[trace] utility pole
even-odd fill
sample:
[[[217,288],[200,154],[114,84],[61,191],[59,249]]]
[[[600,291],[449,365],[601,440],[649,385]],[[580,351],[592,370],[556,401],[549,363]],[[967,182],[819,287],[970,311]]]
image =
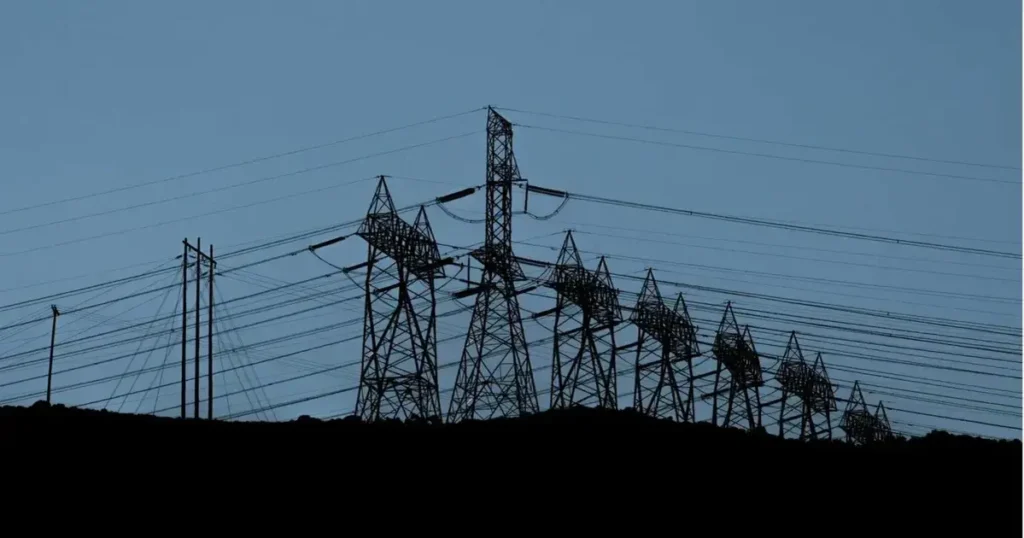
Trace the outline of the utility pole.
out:
[[[188,326],[187,321],[188,303],[187,299],[188,263],[189,251],[190,247],[187,237],[183,242],[184,247],[182,259],[182,330],[181,353],[181,385],[180,389],[181,393],[181,419],[187,418],[186,407],[187,359],[187,330]]]
[[[194,374],[194,399],[193,404],[194,418],[200,418],[201,346],[201,294],[202,274],[204,262],[209,271],[208,277],[209,297],[207,327],[208,348],[208,419],[213,417],[213,368],[212,364],[213,348],[212,336],[213,332],[213,320],[214,276],[215,264],[213,260],[213,248],[211,244],[209,255],[201,252],[201,239],[197,238],[197,242],[194,247],[185,238],[184,243],[182,274],[182,340],[181,349],[182,353],[181,374],[181,418],[187,418],[187,345],[189,322],[188,286],[190,257],[195,263],[195,284],[194,307],[195,311]]]
[[[200,329],[201,267],[201,238],[197,238],[196,253],[196,262],[195,281],[196,285],[195,296],[195,340],[194,345],[195,349],[194,362],[194,419],[200,419]]]
[[[52,313],[52,319],[51,338],[49,354],[49,364],[47,380],[46,403],[51,404],[51,394],[52,380],[53,364],[55,340],[55,336],[57,317],[61,314],[55,305],[51,305]]]
[[[212,421],[214,412],[213,354],[213,326],[214,304],[214,274],[215,270],[214,253],[213,244],[209,248],[208,264],[209,268],[208,283],[209,296],[208,301],[208,373],[207,379],[208,387],[208,419]]]

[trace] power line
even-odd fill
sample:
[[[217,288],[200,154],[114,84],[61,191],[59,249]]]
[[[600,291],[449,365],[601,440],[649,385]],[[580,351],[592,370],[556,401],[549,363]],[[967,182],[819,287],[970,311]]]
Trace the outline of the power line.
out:
[[[319,189],[277,197],[223,209],[167,220],[157,223],[123,229],[47,245],[43,245],[20,251],[14,252],[0,253],[0,257],[16,256],[35,252],[123,234],[141,230],[149,229],[235,210],[242,209],[327,190],[337,186],[327,186]],[[466,137],[476,133],[475,131],[419,144],[378,153],[371,156],[379,156],[424,146],[430,144]],[[349,160],[309,168],[299,171],[271,177],[273,178],[284,177],[340,165],[354,160]]]
[[[1020,167],[954,160],[946,160],[899,154],[875,152],[809,144],[792,143],[766,139],[717,134],[699,131],[620,122],[540,112],[502,107],[494,108],[511,112],[584,122],[611,125],[657,131],[668,132],[749,142],[753,142],[808,149],[831,151],[871,156],[958,165],[1011,170],[1020,170]]]
[[[780,322],[793,323],[832,330],[849,332],[899,340],[906,340],[930,343],[957,348],[984,351],[1009,355],[1016,355],[1018,359],[1008,359],[969,354],[957,351],[957,356],[1016,365],[1017,367],[1011,371],[1020,371],[1020,351],[984,348],[972,344],[921,339],[911,336],[889,334],[844,327],[822,323],[803,321],[794,321],[784,318],[780,319],[774,317],[748,313],[747,316]],[[882,346],[896,350],[920,351],[928,353],[943,354],[944,352],[932,349],[886,343],[873,342],[830,335],[829,336],[801,331],[808,336],[822,340],[858,343],[866,345]],[[760,327],[766,330],[775,330],[782,334],[789,334],[790,330],[779,330],[766,327]],[[1007,369],[1007,367],[987,366],[992,368]],[[968,362],[965,364],[972,364],[981,366],[981,364]]]
[[[747,297],[772,302],[777,302],[867,316],[878,317],[893,320],[924,324],[1017,337],[1021,335],[1019,327],[972,322],[940,317],[905,314],[889,311],[850,306],[841,304],[820,302],[796,299],[779,296],[689,284],[659,279],[659,284],[663,283],[676,287],[692,289],[729,296]],[[613,276],[635,280],[642,280],[642,277],[630,274],[613,273]],[[552,266],[553,263],[529,259],[530,263]],[[599,251],[589,251],[595,253]]]
[[[602,253],[607,258],[629,262],[654,263],[695,268],[701,270],[720,271],[752,275],[756,277],[766,277],[774,279],[801,280],[809,282],[869,289],[875,288],[912,294],[917,294],[929,296],[946,297],[983,302],[1013,303],[1020,304],[1020,300],[992,296],[952,292],[930,289],[869,283],[845,280],[783,274],[745,269],[733,269],[726,267],[668,260],[612,253]],[[878,298],[868,296],[864,298],[944,308],[956,308],[943,305],[905,301],[888,298]],[[847,294],[787,286],[777,286],[792,289],[848,296]],[[516,243],[539,248],[558,248],[538,244],[516,241]],[[739,282],[752,283],[745,280],[716,276],[704,278],[714,278]],[[987,314],[1007,315],[1001,312],[980,311]],[[581,252],[594,253],[597,251],[577,249]],[[678,273],[679,272],[662,270],[662,272]],[[580,235],[589,232],[578,231]],[[629,238],[643,241],[643,238]],[[969,311],[977,311],[977,309],[965,309]]]
[[[1020,259],[1020,253],[982,249],[939,243],[894,238],[885,236],[847,232],[816,227],[792,224],[772,220],[728,215],[663,206],[608,198],[597,196],[532,186],[528,187],[531,191],[556,197],[566,197],[588,202],[709,219],[795,231],[877,242],[964,253],[1013,259]]]
[[[556,221],[570,224],[623,230],[649,234],[658,234],[716,241],[721,241],[793,248],[845,254],[877,257],[916,261],[935,261],[883,254],[865,253],[822,248],[753,241],[747,241],[714,237],[706,237],[675,233],[662,230],[649,230],[590,223],[579,223],[561,219]],[[775,219],[776,221],[788,224],[807,225],[822,227],[838,230],[853,230],[912,236],[931,237],[960,241],[1019,245],[1019,241],[996,240],[996,239],[916,232],[857,226],[825,224],[805,221]],[[982,264],[945,260],[940,263],[979,267],[986,267],[1000,269],[1005,267]],[[467,211],[472,213],[483,214],[477,211]]]
[[[938,260],[915,257],[897,256],[889,254],[824,248],[799,245],[777,243],[718,237],[701,236],[661,230],[642,229],[593,223],[585,223],[563,219],[557,219],[552,221],[571,225],[633,232],[646,235],[652,234],[717,242],[723,242],[754,245],[767,247],[803,250],[832,253],[851,256],[858,256],[899,260],[934,264],[955,265],[1006,270],[1020,271],[1020,267],[1009,267],[997,265],[983,264],[953,260]],[[932,235],[930,234],[918,234],[903,232],[893,232],[911,235]],[[944,238],[965,239],[951,236],[938,236]],[[466,212],[481,214],[481,212],[462,210]],[[954,275],[961,275],[957,273],[950,273]]]
[[[707,249],[744,254],[829,263],[874,268],[879,270],[898,271],[952,277],[971,278],[988,281],[1013,282],[1019,283],[1021,279],[1012,279],[960,273],[954,273],[926,270],[910,267],[898,267],[890,265],[881,265],[870,263],[859,263],[855,261],[847,261],[783,254],[698,245],[653,239],[605,234],[597,232],[577,231],[578,234],[626,240],[694,248]],[[850,281],[839,281],[832,279],[823,279],[816,277],[800,277],[804,279],[811,279],[831,284],[850,283]],[[1005,298],[995,297],[990,295],[984,296],[961,293],[964,297],[1009,300]],[[666,261],[669,263],[702,267],[714,267],[717,271],[720,267],[673,261]],[[906,289],[943,294],[957,294],[953,292],[946,292],[917,288],[902,288]],[[862,286],[885,287],[877,284],[857,283]],[[746,273],[759,274],[748,270]]]
[[[246,352],[251,349],[266,347],[273,344],[296,339],[332,329],[353,325],[362,320],[361,316],[347,319],[335,324],[285,335],[253,344],[243,345],[228,350],[220,349],[219,355],[229,357],[238,352]],[[221,372],[242,370],[246,367],[254,367],[255,365],[295,356],[299,354],[333,345],[358,339],[362,335],[357,335],[326,344],[312,347],[241,365],[227,369],[222,369]],[[77,388],[94,385],[113,380],[120,377],[116,375],[79,382],[69,386],[58,387],[56,393]],[[139,375],[176,366],[164,364],[160,366],[136,370],[128,373]],[[5,403],[22,400],[26,398],[36,396],[41,393],[29,393],[6,399],[0,403]],[[233,334],[242,328],[234,327],[226,330],[218,330],[216,334]],[[438,316],[468,311],[471,307],[461,307],[451,311]],[[181,381],[174,381],[155,387],[151,387],[147,390],[154,388],[163,388],[176,385]],[[104,363],[125,358],[128,356],[123,356],[112,359],[107,359],[99,362]],[[98,400],[81,405],[86,406],[101,403],[106,400]],[[362,361],[353,361],[345,366],[358,366]],[[441,341],[448,341],[460,337],[460,335],[443,339]],[[141,389],[132,393],[121,394],[122,397],[144,391]],[[252,391],[261,387],[257,386],[245,389],[246,392]],[[98,363],[82,366],[82,368],[98,365]],[[223,394],[214,397],[228,396],[232,394]],[[172,408],[168,408],[157,412],[165,411]],[[186,378],[187,382],[194,378]],[[222,321],[229,318],[220,318]],[[254,407],[251,402],[249,407]]]
[[[360,316],[339,323],[299,333],[295,333],[249,345],[240,345],[233,349],[221,352],[221,356],[227,356],[240,351],[244,353],[253,348],[263,347],[328,330],[352,324],[361,320]],[[361,298],[362,294],[331,302],[257,321],[244,326],[230,328],[226,330],[218,330],[217,334],[231,336],[244,329],[290,317],[322,308]],[[127,354],[105,359],[63,370],[56,374],[62,374],[71,371],[83,369],[120,360],[134,356],[134,354]],[[258,310],[267,310],[286,304],[294,303],[294,300],[288,300],[269,307],[262,307],[238,314],[218,317],[217,321],[222,323],[237,317],[242,317]],[[77,383],[69,387],[62,387],[59,391],[72,389],[112,380],[114,377]],[[82,353],[111,346],[110,343],[95,347],[62,354],[63,358]],[[0,385],[0,387],[18,384],[38,379],[36,376],[17,380]],[[139,375],[152,371],[152,369],[146,369],[127,372]],[[19,401],[34,394],[22,395],[5,401]],[[302,283],[288,283],[271,291],[276,291]],[[117,345],[138,340],[137,337],[113,343]],[[238,300],[238,298],[230,300],[222,300],[219,307]],[[178,345],[175,343],[168,343],[165,347],[169,348]],[[154,347],[146,351],[152,352],[163,347]],[[440,318],[458,311],[440,314]],[[264,292],[259,292],[248,297],[259,295]],[[158,333],[155,338],[160,338],[162,334]],[[149,339],[148,335],[142,339]],[[166,364],[160,368],[167,368]],[[238,368],[245,368],[244,364]],[[461,311],[466,311],[465,307]],[[306,297],[301,299],[310,299]],[[5,357],[9,359],[14,357]]]
[[[407,129],[414,127],[456,118],[484,110],[485,108],[479,107],[474,109],[420,121],[404,125],[324,143],[304,147],[288,151],[183,174],[88,194],[1,211],[0,216],[70,202],[77,201],[140,188],[147,186],[174,181],[207,174],[298,154],[384,134]]]
[[[994,387],[973,384],[960,381],[947,381],[921,376],[888,372],[881,372],[871,369],[840,365],[833,365],[828,368],[861,375],[865,375],[879,378],[931,386],[1012,399],[1019,402],[1021,398],[1021,392],[1015,392],[1011,390]]]
[[[806,163],[827,165],[869,170],[895,172],[916,175],[1007,185],[1020,186],[1021,182],[1015,181],[951,174],[921,171],[915,170],[838,162],[761,153],[676,143],[629,137],[610,135],[565,129],[524,124],[515,124],[520,127],[545,131],[614,140],[636,142],[661,146],[674,147],[765,158]]]
[[[17,309],[21,307],[43,302],[50,302],[55,300],[96,290],[117,286],[145,278],[162,274],[177,270],[179,268],[173,266],[164,268],[147,271],[134,275],[111,280],[97,284],[86,286],[63,292],[43,296],[7,304],[8,305],[0,305],[0,312],[4,311]],[[175,260],[171,259],[158,262],[158,266],[165,265]],[[0,330],[5,329],[0,326]]]
[[[964,373],[969,373],[979,375],[1011,379],[1022,379],[1018,376],[970,369],[950,366],[931,364],[892,358],[886,358],[868,355],[847,353],[832,353],[837,356],[843,356],[879,362],[905,365]],[[611,274],[616,277],[622,277],[642,280],[645,278],[613,273]],[[962,361],[957,361],[953,359],[941,359],[951,362],[972,365],[978,364]],[[551,299],[552,298],[533,292],[527,294]],[[628,294],[637,295],[637,293],[624,290],[619,290],[619,292]],[[624,305],[623,309],[629,309],[630,307]],[[659,284],[663,284],[666,282],[659,280]],[[710,341],[705,343],[705,345],[711,345]],[[842,338],[835,337],[837,340]]]
[[[994,423],[958,417],[954,417],[946,415],[940,415],[917,411],[888,407],[889,411],[894,411],[913,414],[930,417],[975,424],[1018,431],[1022,429],[1020,426],[1010,426]]]
[[[227,334],[236,330],[241,330],[270,323],[330,306],[362,298],[361,294],[345,298],[328,303],[321,303],[316,306],[261,320],[236,328],[232,331],[222,331],[217,334]],[[65,358],[103,349],[114,347],[147,339],[149,336],[141,337],[134,336],[128,338],[62,353],[60,357]],[[272,310],[301,302],[294,299],[290,299],[285,301],[265,306],[254,308],[226,318],[218,316],[215,321],[222,322],[235,317],[243,317]],[[64,342],[63,345],[70,345],[123,331],[122,328],[109,331]],[[19,357],[35,355],[45,348],[41,348],[14,354],[9,354],[1,358],[0,360],[9,361]],[[31,361],[20,363],[14,366],[21,367],[44,361],[44,357]],[[225,308],[228,303],[237,301],[237,298],[223,302],[220,306]],[[163,320],[172,319],[177,316],[173,315],[163,318]],[[257,296],[265,292],[258,292],[247,297]],[[0,367],[0,370],[11,369],[12,365],[7,367]],[[186,342],[194,342],[194,338],[189,337]],[[169,343],[167,347],[172,347],[177,344]]]
[[[659,283],[665,282],[678,287],[689,288],[719,294],[747,297],[772,302],[780,302],[816,308],[824,308],[853,314],[880,317],[891,320],[934,325],[965,330],[976,331],[1015,337],[1019,337],[1021,329],[1017,327],[966,321],[947,318],[909,314],[851,306],[842,304],[818,302],[764,294],[666,281],[659,279]],[[520,258],[521,263],[552,268],[555,263],[534,259]],[[548,249],[557,248],[546,245],[531,244],[524,240],[513,242]],[[635,275],[613,273],[613,275],[635,280],[640,278]],[[586,252],[598,255],[604,255],[602,251],[591,250]],[[450,247],[456,246],[443,243],[437,244]]]
[[[947,370],[951,367],[924,363],[910,362],[903,359],[895,359],[888,356],[868,355],[861,353],[856,353],[832,347],[825,347],[818,345],[815,350],[834,357],[842,357],[886,363],[907,364],[928,368]],[[993,368],[997,368],[971,362],[909,354],[903,353],[900,357],[917,357],[929,360],[936,360],[958,364],[972,365]],[[876,354],[888,351],[868,347],[845,344],[834,344],[846,348],[865,350]],[[787,340],[773,339],[761,335],[758,341],[767,342],[782,347],[787,344]],[[750,326],[754,329],[788,335],[792,331],[786,330],[774,330],[766,327]],[[811,336],[807,339],[812,342],[828,342],[829,338]],[[1019,377],[995,373],[991,373],[992,376],[1010,379],[1019,379]],[[761,352],[760,356],[781,360],[781,356]],[[985,374],[985,372],[970,371],[966,373],[976,373]],[[807,333],[798,332],[802,337]]]
[[[190,192],[186,194],[149,201],[88,214],[75,216],[53,221],[0,231],[0,236],[12,234],[72,222],[76,222],[93,218],[110,215],[139,208],[148,207],[233,189],[306,172],[306,169],[295,172],[265,177],[206,190]],[[374,179],[375,175],[337,185],[333,185],[312,191],[307,191],[308,193],[321,192],[328,189],[344,187]]]
[[[772,312],[733,304],[734,311],[739,313],[748,312],[754,312],[764,314],[774,314],[777,316],[786,316],[785,322],[792,322],[789,318],[806,319],[822,321],[821,317],[815,317],[783,312]],[[936,333],[903,328],[895,328],[895,330],[905,333],[916,335],[943,337],[954,337],[953,335]],[[894,330],[893,327],[888,327],[844,320],[834,320],[839,323],[871,329]],[[966,341],[986,343],[991,343],[990,340],[973,338],[962,336],[955,336],[955,338],[961,341]],[[1019,354],[1021,350],[1019,347],[1012,350],[1006,350]],[[711,303],[703,303],[708,306],[718,306]]]
[[[946,318],[904,314],[894,312],[848,306],[839,304],[794,299],[778,296],[681,283],[659,279],[659,284],[664,283],[674,287],[689,288],[727,295],[750,298],[848,313],[860,315],[947,327],[1010,336],[1020,336],[1020,328],[1000,325],[978,323],[974,326],[963,324],[976,323]],[[643,279],[632,275],[620,275],[623,277],[633,279]]]
[[[923,363],[912,361],[908,361],[900,359],[886,358],[860,354],[842,353],[837,353],[836,356],[844,356],[886,363],[899,364],[927,368],[996,377],[1014,379],[1021,379],[1017,376],[956,367]],[[629,278],[643,281],[642,277],[612,273],[613,276]],[[978,365],[975,363],[961,361],[957,361],[953,359],[940,359],[951,362],[972,365]],[[618,290],[622,293],[637,295],[636,293],[623,290]],[[550,299],[550,297],[533,293],[530,294]],[[665,281],[659,281],[659,283],[665,283]],[[857,340],[850,340],[846,340],[857,342]],[[838,336],[834,339],[841,339]],[[630,307],[623,307],[627,309]]]

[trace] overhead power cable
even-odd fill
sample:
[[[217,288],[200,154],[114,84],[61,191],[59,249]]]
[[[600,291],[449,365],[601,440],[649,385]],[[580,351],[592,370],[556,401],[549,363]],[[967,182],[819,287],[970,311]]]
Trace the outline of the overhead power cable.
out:
[[[1021,259],[1021,253],[974,248],[955,245],[896,238],[878,235],[849,232],[817,227],[792,224],[766,219],[719,214],[623,200],[545,188],[530,185],[526,187],[529,191],[558,198],[565,197],[588,202],[651,211],[758,226],[861,240],[939,250],[1013,259]]]
[[[867,151],[829,146],[786,142],[761,138],[745,137],[733,135],[727,135],[691,130],[621,122],[550,113],[503,107],[494,108],[510,112],[592,123],[650,130],[748,142],[752,142],[807,149],[830,151],[870,156],[947,164],[1011,170],[1020,170],[1020,167],[958,160],[948,160],[900,154]]]
[[[720,251],[816,262],[821,262],[847,266],[867,267],[867,268],[961,277],[990,281],[1021,282],[1020,278],[993,277],[976,273],[960,273],[872,264],[803,256],[798,256],[768,252],[759,252],[747,250],[690,244],[643,237],[635,237],[582,230],[577,230],[576,233],[632,241],[638,241],[695,248],[716,250]],[[959,295],[965,298],[998,299],[1008,302],[1008,299],[990,296],[982,296],[916,288],[902,288],[911,289],[926,294]],[[851,284],[851,281],[840,281],[815,277],[795,277],[785,274],[784,278],[796,278],[804,280],[815,280],[828,283],[836,283]],[[662,260],[653,260],[660,263],[664,263],[702,268],[722,269],[720,267]],[[783,275],[746,270],[742,272],[779,277]],[[857,282],[860,286],[883,287],[887,286]],[[616,255],[622,259],[630,256]],[[1020,299],[1012,299],[1019,304]]]
[[[644,237],[656,235],[708,241],[718,243],[722,242],[753,245],[775,249],[780,248],[821,252],[851,256],[868,257],[874,259],[888,259],[932,264],[953,265],[1001,270],[1011,270],[1020,273],[1020,267],[979,263],[945,259],[941,260],[911,256],[899,256],[878,252],[863,252],[854,250],[817,247],[802,245],[744,239],[739,239],[727,237],[686,234],[665,230],[657,230],[634,228],[625,226],[573,221],[561,219],[556,222],[572,225],[576,229],[598,228],[637,233]],[[971,241],[976,240],[950,236],[938,236],[942,238]],[[928,236],[933,234],[919,234],[903,232],[909,235],[924,235]]]
[[[935,364],[892,358],[846,352],[833,352],[832,355],[883,363],[896,364],[930,369],[950,371],[960,373],[965,373],[998,378],[1020,380],[1021,376],[1008,373],[990,372],[980,370]],[[613,274],[614,278],[634,278],[642,281],[644,277],[637,277],[630,275]],[[964,361],[956,361],[948,358],[949,362],[980,366],[975,363],[964,363]],[[629,306],[622,306],[623,310],[633,310]],[[618,290],[622,293],[637,293]],[[710,346],[712,342],[707,342],[703,344]],[[658,283],[663,284],[664,280]]]
[[[1021,327],[973,322],[941,317],[907,314],[885,310],[879,310],[834,303],[821,302],[721,288],[688,284],[676,281],[658,279],[659,283],[734,297],[746,297],[762,300],[830,310],[852,314],[876,317],[892,320],[923,324],[1017,337],[1021,336]],[[532,263],[551,268],[555,263],[538,260],[528,260]],[[643,279],[633,274],[612,274],[637,281]],[[587,250],[591,253],[602,254],[596,250]]]
[[[725,267],[673,261],[640,256],[634,256],[605,252],[603,254],[608,260],[621,260],[626,262],[669,265],[728,273],[749,274],[755,277],[774,279],[805,281],[813,283],[824,283],[863,289],[872,289],[876,288],[904,293],[940,297],[944,297],[981,302],[1020,304],[1020,300],[1013,298],[1004,299],[999,297],[952,292],[946,292],[939,290],[887,285],[765,272],[747,269],[732,269]],[[692,274],[684,272],[660,269],[659,273],[666,273],[759,285],[848,297],[853,297],[881,301],[983,313],[1001,316],[1013,316],[1006,312],[966,308],[923,302],[907,301],[890,297],[879,297],[813,289],[773,283],[765,284],[716,274],[709,276]],[[514,243],[539,248],[557,249],[559,248],[522,241],[514,241]],[[581,253],[598,253],[592,250],[577,249]],[[576,232],[582,234],[587,232]]]
[[[325,143],[307,146],[292,150],[196,171],[141,183],[133,184],[83,195],[46,202],[0,211],[0,216],[70,202],[83,200],[144,187],[212,173],[316,150],[339,145],[349,142],[372,137],[468,115],[485,109],[485,107],[478,107],[473,109],[420,121],[400,126],[354,136]]]
[[[346,302],[361,299],[362,295],[355,295],[327,303],[319,303],[311,307],[282,314],[269,318],[258,320],[242,326],[237,327],[231,331],[219,331],[218,334],[225,334],[267,324]],[[91,352],[136,342],[149,338],[148,335],[141,337],[136,336],[61,353],[62,359]],[[234,317],[241,317],[297,303],[294,298],[283,302],[268,306],[258,307],[234,316],[223,317],[217,316],[216,321],[220,322],[227,321]],[[37,355],[41,350],[34,350],[3,356],[0,360],[9,361],[19,357]],[[0,368],[1,371],[47,361],[45,357]],[[92,339],[89,337],[83,337],[74,341],[77,342]],[[185,342],[194,342],[194,337],[188,337]],[[173,342],[164,347],[173,347],[179,344]],[[131,354],[118,357],[125,358]]]
[[[241,345],[234,348],[218,350],[218,355],[222,357],[230,357],[234,354],[254,349],[267,347],[271,345],[321,333],[331,330],[354,325],[361,321],[363,317],[355,317],[330,325],[288,334],[253,344]],[[323,344],[235,366],[218,370],[218,373],[244,371],[259,364],[290,358],[307,352],[358,339],[361,334]],[[56,387],[54,392],[62,392],[108,382],[120,378],[123,374],[76,382],[70,385]],[[154,372],[158,370],[162,373],[164,369],[176,368],[175,364],[166,363],[161,365],[127,372],[131,375],[140,375]],[[180,379],[170,382],[122,394],[117,397],[133,395],[142,392],[146,392],[155,388],[160,389],[180,384]],[[0,403],[10,403],[41,395],[43,392],[34,392],[0,400]],[[473,307],[462,307],[440,314],[437,317],[444,317],[470,310]],[[127,358],[126,355],[79,367],[84,368]],[[239,328],[233,327],[226,330],[217,330],[218,335],[235,333]],[[461,338],[461,334],[441,339],[438,343],[441,343]],[[105,402],[105,398],[80,405],[87,406]],[[342,367],[358,366],[362,361],[354,361],[350,363],[345,363]],[[243,390],[247,393],[259,389],[261,386],[250,386]],[[154,411],[159,412],[179,408],[175,405],[166,409]],[[215,400],[222,396],[229,396],[235,393],[215,396]],[[16,381],[8,384],[16,384],[22,381]],[[250,400],[250,408],[255,407]],[[186,381],[194,379],[187,376]]]
[[[329,186],[309,191],[282,196],[218,210],[163,221],[143,226],[137,226],[46,245],[42,245],[16,252],[0,253],[0,257],[16,256],[84,242],[162,226],[235,210],[242,209],[327,190],[338,186]],[[477,130],[424,143],[407,146],[358,158],[319,166],[257,180],[261,181],[305,173],[372,157],[390,154],[427,145],[460,138],[464,138],[477,133]],[[227,188],[235,188],[241,184],[236,184]]]
[[[359,225],[364,219],[359,218],[343,222],[284,235],[270,240],[261,240],[249,246],[218,255],[218,262],[268,249],[306,240],[319,236]],[[139,280],[147,277],[180,270],[180,267],[172,266],[73,289],[58,293],[15,302],[0,306],[0,311],[10,310],[37,303],[50,302],[60,298],[67,297],[106,287]],[[452,199],[470,194],[480,187],[479,185],[466,188],[454,193],[399,208],[396,212],[400,214],[415,210],[422,206],[427,207]],[[233,271],[239,270],[290,257],[308,251],[306,247],[262,259],[229,269],[220,269],[216,272],[217,276]],[[22,325],[16,324],[12,326],[0,327],[0,331]],[[166,261],[181,260],[179,255]]]
[[[630,137],[619,136],[565,129],[517,123],[515,125],[524,128],[589,137],[641,143],[669,147],[674,147],[738,155],[742,155],[788,161],[835,166],[868,170],[894,172],[915,175],[1015,186],[1020,187],[1020,181],[1014,181],[965,175],[931,172],[898,168],[848,163],[761,153],[693,145]]]

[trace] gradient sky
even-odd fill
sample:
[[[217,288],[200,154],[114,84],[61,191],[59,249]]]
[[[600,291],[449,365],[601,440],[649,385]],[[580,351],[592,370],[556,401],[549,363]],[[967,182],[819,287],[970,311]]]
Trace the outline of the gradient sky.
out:
[[[399,207],[484,181],[484,112],[256,164],[23,212],[10,210],[215,167],[490,105],[743,137],[1017,167],[1021,164],[1021,6],[1015,1],[812,1],[518,2],[223,1],[214,2],[9,2],[0,7],[0,167],[5,192],[0,202],[0,301],[4,304],[140,271],[142,262],[172,261],[186,235],[228,251],[232,246],[356,218],[366,212],[374,182],[365,181],[305,195],[297,194],[384,174],[451,184],[395,178],[390,184]],[[552,188],[685,208],[824,225],[865,228],[892,235],[1020,252],[1021,239],[1020,171],[820,151],[578,122],[506,111],[516,126],[516,151],[524,178]],[[666,280],[901,312],[1021,327],[1021,262],[822,237],[572,202],[552,221],[516,220],[515,238],[557,247],[563,229],[576,227],[581,250],[782,274],[997,297],[996,301],[832,285],[616,259],[612,271],[637,275],[652,264]],[[790,157],[1015,181],[1015,185],[816,164],[556,133],[530,125]],[[469,132],[471,136],[246,186],[66,223],[15,230],[313,167]],[[825,355],[827,362],[1019,391],[1020,380],[872,363]],[[269,364],[258,371],[265,380],[358,357],[357,346],[314,353],[301,365]],[[357,371],[272,387],[271,401],[352,384]],[[891,401],[896,408],[1020,426],[1020,419],[916,401]],[[291,281],[331,269],[309,255],[259,268],[260,275]],[[440,242],[462,246],[482,239],[483,230],[430,212]],[[353,392],[277,410],[279,418],[350,410]],[[1004,436],[1020,432],[890,411],[899,421]],[[366,247],[353,240],[324,253],[335,264],[357,263]],[[0,314],[0,322],[13,322],[49,309],[48,301]],[[315,321],[242,335],[246,342],[317,326]],[[152,302],[133,311],[106,310],[101,314],[136,321],[155,314]],[[781,355],[780,335],[753,331],[761,350]],[[59,399],[73,404],[110,395],[110,384]],[[179,222],[136,228],[290,195],[287,199]],[[452,205],[464,217],[477,218],[484,207],[480,196]],[[45,322],[13,338],[33,338],[28,347],[46,344],[49,327]],[[67,373],[56,385],[126,369],[122,361],[108,370]],[[325,319],[359,316],[358,303],[322,313]],[[702,331],[713,331],[721,310],[700,313]],[[520,254],[554,259],[555,251],[523,245]],[[461,341],[441,348],[441,363],[456,359]],[[40,389],[29,384],[0,389],[3,397]],[[954,395],[1020,405],[1019,400],[950,392]],[[531,199],[531,210],[545,214],[556,202]],[[47,286],[13,289],[81,274],[90,276]],[[224,296],[252,291],[237,283],[225,283]],[[723,304],[728,295],[694,294],[695,299]],[[447,320],[452,335],[469,320],[464,316]],[[944,392],[895,381],[875,380],[904,388]],[[739,305],[771,309],[770,303],[740,301]],[[53,246],[113,231],[116,235]],[[545,347],[534,359],[543,364],[551,351]],[[174,406],[174,389],[159,404]]]

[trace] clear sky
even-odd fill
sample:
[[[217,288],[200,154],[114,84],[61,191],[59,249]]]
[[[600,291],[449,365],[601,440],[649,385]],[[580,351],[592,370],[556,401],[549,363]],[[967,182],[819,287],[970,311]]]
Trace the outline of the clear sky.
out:
[[[1021,3],[924,0],[890,1],[438,2],[222,2],[8,2],[0,6],[0,172],[5,192],[0,202],[0,302],[5,304],[144,270],[134,264],[174,260],[186,235],[221,249],[356,218],[366,211],[374,182],[346,183],[383,173],[450,184],[394,178],[390,185],[399,207],[484,181],[484,112],[268,161],[26,211],[10,210],[175,176],[490,105],[733,136],[1016,167],[1021,165]],[[1020,171],[840,153],[570,121],[507,111],[516,128],[516,149],[523,176],[540,185],[609,197],[746,216],[931,235],[907,237],[1019,252],[1021,241]],[[636,275],[652,264],[664,280],[891,311],[1021,327],[1020,262],[821,237],[572,202],[552,221],[516,220],[515,239],[557,247],[561,230],[576,227],[581,250],[747,271],[741,272],[622,259],[612,261],[613,272]],[[1020,355],[1003,378],[859,360],[825,353],[827,363],[1015,391],[1016,399],[837,372],[834,377],[1015,405],[1019,413]],[[1018,185],[827,165],[551,132],[530,125],[738,151],[1010,181]],[[305,354],[302,363],[269,362],[257,368],[264,381],[359,358],[357,345]],[[867,401],[884,400],[896,408],[1019,426],[1021,419],[915,400],[896,400],[879,388]],[[353,384],[359,372],[353,368],[266,389],[273,402]],[[240,334],[246,343],[360,315],[358,301],[292,325]],[[331,269],[307,254],[253,270],[263,276],[292,281]],[[430,215],[440,242],[461,246],[483,239],[483,229],[453,220],[434,208]],[[468,133],[473,135],[199,196],[194,193]],[[350,410],[354,392],[276,410],[279,418]],[[741,316],[766,353],[782,354],[780,330],[801,327]],[[1014,431],[891,411],[901,422],[1018,437]],[[355,239],[323,253],[335,264],[357,263],[366,251]],[[96,313],[136,322],[157,314],[154,301],[129,312],[119,306]],[[30,348],[47,344],[49,325],[45,322],[11,338]],[[81,370],[55,379],[55,386],[126,370],[126,361],[104,370]],[[65,393],[63,401],[79,403],[111,395],[111,384]],[[0,315],[8,324],[49,309],[45,301]],[[721,312],[720,305],[695,314],[703,333],[712,334]],[[464,218],[480,217],[482,196],[452,205]],[[176,197],[184,198],[54,225],[50,222]],[[3,397],[41,390],[38,382],[0,388]],[[880,356],[946,364],[918,358],[873,343]],[[469,317],[452,316],[441,335],[457,335]],[[553,250],[518,245],[521,254],[555,259]],[[694,293],[693,300],[723,305],[728,294]],[[456,360],[461,342],[441,346],[441,362]],[[259,289],[225,281],[225,298]],[[784,311],[839,320],[843,315],[788,307]],[[285,196],[289,198],[187,220],[180,219]],[[824,285],[806,278],[843,280],[877,287]],[[556,203],[531,199],[531,211],[548,212]],[[740,299],[737,305],[771,310],[772,303]],[[26,289],[11,289],[81,275],[90,277]],[[872,336],[836,332],[864,347]],[[942,357],[985,363],[944,348]],[[164,391],[160,407],[175,405],[173,389]],[[534,366],[546,364],[551,350],[541,347]],[[906,329],[943,333],[942,327],[904,325]],[[544,329],[530,322],[527,336],[539,339]],[[938,291],[913,294],[877,285]],[[961,352],[984,357],[1007,357],[975,350]],[[619,280],[621,287],[639,289],[639,282]],[[806,340],[805,351],[829,348]],[[69,309],[84,296],[57,305]],[[844,399],[850,384],[838,381]]]

